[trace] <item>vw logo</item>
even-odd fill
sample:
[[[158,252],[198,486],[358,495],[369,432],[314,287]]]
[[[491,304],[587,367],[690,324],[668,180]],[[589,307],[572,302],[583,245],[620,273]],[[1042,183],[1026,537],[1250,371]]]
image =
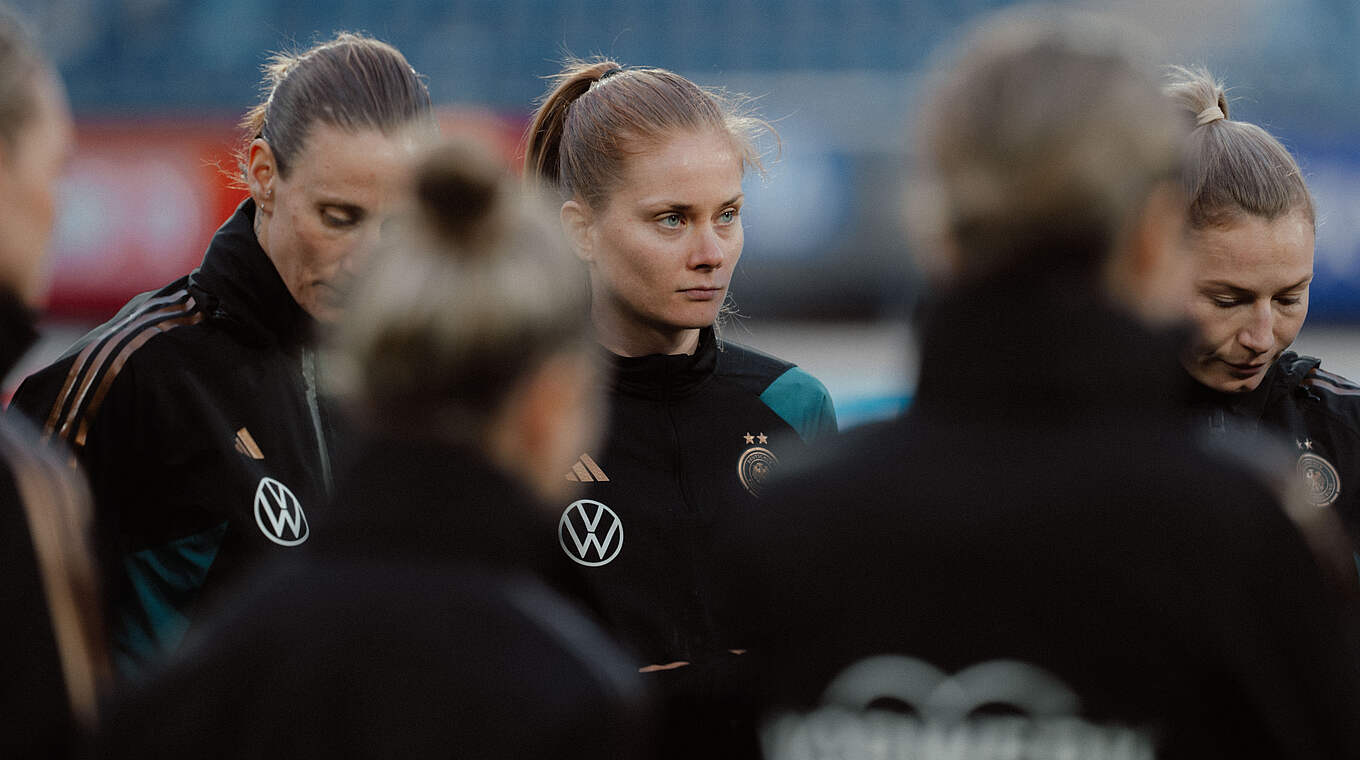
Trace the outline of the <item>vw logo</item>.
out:
[[[284,484],[270,477],[263,477],[257,487],[254,499],[254,513],[257,524],[266,537],[275,543],[287,547],[296,546],[306,541],[309,535],[309,525],[301,505],[294,493]]]
[[[567,556],[579,564],[590,567],[603,566],[615,559],[621,550],[624,538],[622,521],[614,511],[602,503],[585,498],[574,502],[566,508],[559,521],[559,542]]]

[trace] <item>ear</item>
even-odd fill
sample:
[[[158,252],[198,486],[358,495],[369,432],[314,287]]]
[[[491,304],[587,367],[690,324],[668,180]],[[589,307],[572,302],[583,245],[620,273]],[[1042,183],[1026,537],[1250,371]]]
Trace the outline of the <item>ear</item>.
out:
[[[593,233],[594,214],[588,203],[574,198],[563,203],[559,213],[563,230],[577,257],[584,262],[592,261],[594,252]]]
[[[274,199],[274,189],[278,175],[276,160],[271,147],[265,140],[258,138],[250,142],[246,174],[247,182],[251,195],[260,211],[266,214],[272,214]]]

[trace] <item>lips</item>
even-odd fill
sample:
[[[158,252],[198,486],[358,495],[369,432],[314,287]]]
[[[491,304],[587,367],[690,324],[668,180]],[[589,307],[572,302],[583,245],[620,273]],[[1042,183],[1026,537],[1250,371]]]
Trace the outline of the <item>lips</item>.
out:
[[[725,289],[720,287],[695,287],[678,291],[684,294],[690,299],[704,301],[720,298]]]
[[[1222,361],[1230,373],[1240,378],[1246,378],[1257,374],[1269,366],[1269,362],[1243,363],[1237,363]]]

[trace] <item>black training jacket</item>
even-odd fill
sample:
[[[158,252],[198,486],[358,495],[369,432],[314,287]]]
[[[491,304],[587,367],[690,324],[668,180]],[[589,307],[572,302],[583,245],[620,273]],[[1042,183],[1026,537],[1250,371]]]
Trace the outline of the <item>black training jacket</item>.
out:
[[[1195,383],[1191,401],[1197,424],[1217,435],[1241,431],[1283,436],[1297,457],[1295,469],[1309,504],[1334,511],[1345,527],[1355,551],[1360,553],[1360,384],[1321,369],[1321,360],[1287,351],[1276,361],[1258,387],[1247,394],[1225,394]]]
[[[912,407],[902,419],[844,437],[811,468],[777,484],[745,523],[731,526],[718,568],[729,581],[719,612],[746,637],[764,676],[756,698],[766,707],[765,757],[930,756],[934,746],[982,756],[1004,746],[1025,757],[1360,758],[1360,661],[1354,616],[1327,587],[1307,547],[1262,480],[1184,433],[1182,372],[1175,359],[1178,339],[1156,336],[1082,292],[1082,276],[1038,266],[953,293],[929,310],[922,337],[921,375]]]
[[[192,634],[168,669],[121,705],[106,726],[105,754],[110,757],[290,757],[642,758],[647,753],[650,702],[633,662],[580,610],[546,586],[563,556],[543,538],[556,518],[506,473],[467,447],[389,436],[365,436],[338,470],[337,488],[326,526],[305,549],[269,563]]]
[[[253,234],[254,202],[247,199],[214,235],[199,269],[159,290],[133,298],[113,319],[81,338],[61,359],[24,380],[11,404],[40,425],[46,438],[69,445],[88,475],[95,500],[97,540],[104,562],[114,662],[123,677],[135,676],[159,656],[175,648],[212,592],[264,557],[304,544],[310,536],[329,485],[330,419],[316,392],[315,354],[309,345],[315,322],[297,304]]]
[[[558,519],[556,542],[577,571],[588,602],[615,633],[639,654],[639,666],[689,664],[649,676],[665,700],[663,732],[666,757],[749,757],[755,754],[741,710],[732,703],[735,687],[744,679],[745,657],[728,652],[748,646],[739,637],[717,626],[710,611],[714,588],[727,580],[713,576],[709,566],[717,534],[714,527],[719,514],[753,509],[774,470],[805,457],[811,444],[835,432],[835,416],[829,395],[819,381],[790,363],[730,343],[719,347],[712,329],[704,329],[694,355],[609,356],[611,418],[602,447],[582,454],[566,477],[581,485]]]
[[[59,457],[37,445],[37,434],[24,419],[8,418],[0,422],[0,620],[0,644],[7,655],[0,662],[0,707],[4,714],[4,729],[0,731],[0,757],[72,757],[81,739],[80,722],[74,708],[68,674],[93,676],[78,655],[70,660],[75,670],[64,669],[58,626],[72,626],[71,612],[80,615],[80,598],[61,615],[62,592],[76,589],[70,582],[71,566],[60,558],[76,548],[64,544],[86,526],[89,507],[84,487]],[[8,372],[36,337],[30,314],[10,292],[0,292],[0,372]],[[67,657],[80,654],[67,650]]]
[[[572,501],[564,506],[558,525],[558,544],[583,576],[608,623],[650,664],[701,662],[743,645],[715,628],[709,614],[705,566],[712,548],[714,518],[725,511],[749,509],[755,504],[769,474],[784,460],[800,457],[812,442],[836,429],[831,399],[819,381],[788,362],[731,343],[719,347],[712,329],[704,329],[694,355],[608,356],[612,365],[610,422],[604,443],[598,451],[584,452],[566,477],[581,484]]]

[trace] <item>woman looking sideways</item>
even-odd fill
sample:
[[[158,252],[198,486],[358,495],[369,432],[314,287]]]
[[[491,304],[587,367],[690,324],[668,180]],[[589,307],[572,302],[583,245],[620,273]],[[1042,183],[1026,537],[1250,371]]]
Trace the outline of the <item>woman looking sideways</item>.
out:
[[[1304,324],[1313,274],[1315,213],[1312,199],[1296,161],[1278,140],[1254,124],[1231,120],[1224,86],[1203,70],[1175,69],[1167,91],[1195,125],[1187,140],[1184,188],[1190,200],[1188,220],[1193,272],[1193,290],[1188,310],[1199,329],[1198,339],[1183,352],[1181,362],[1194,380],[1194,409],[1212,432],[1259,431],[1284,436],[1295,449],[1297,474],[1307,503],[1333,511],[1347,531],[1353,548],[1360,543],[1360,385],[1321,368],[1322,361],[1287,350]]]
[[[674,678],[700,680],[708,665],[720,673],[742,642],[730,640],[711,618],[706,570],[714,517],[726,510],[753,508],[768,472],[836,428],[832,403],[822,383],[788,362],[719,340],[715,327],[742,249],[743,176],[747,167],[760,167],[752,136],[761,122],[738,112],[729,101],[668,70],[624,67],[611,60],[570,63],[561,71],[534,116],[526,137],[525,173],[561,191],[561,225],[590,278],[592,326],[612,365],[610,384],[611,419],[602,449],[584,453],[567,477],[581,484],[560,518],[558,542],[585,577],[605,618],[643,659],[644,670],[680,669]]]

